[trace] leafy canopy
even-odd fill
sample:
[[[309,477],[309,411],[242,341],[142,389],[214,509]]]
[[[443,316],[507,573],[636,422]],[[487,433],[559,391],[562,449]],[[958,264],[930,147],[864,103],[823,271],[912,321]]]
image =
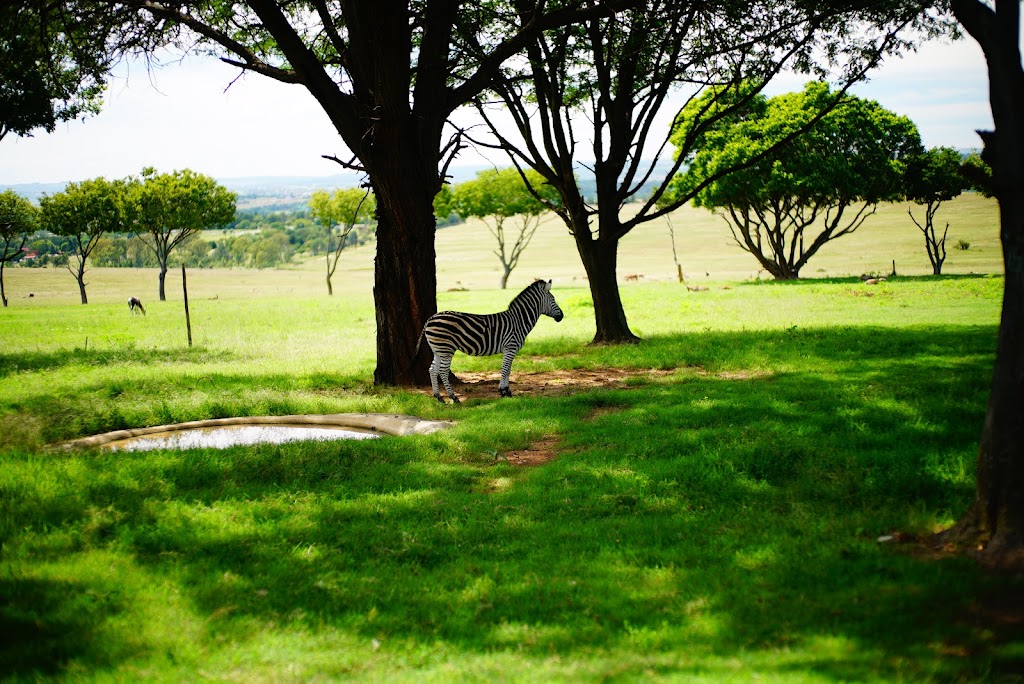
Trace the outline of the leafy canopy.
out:
[[[560,194],[554,187],[546,183],[540,173],[530,169],[521,174],[514,166],[502,169],[487,169],[478,173],[475,179],[461,183],[453,190],[452,209],[462,218],[477,217],[509,218],[517,215],[538,216],[548,210],[548,206],[559,202]]]
[[[374,215],[376,208],[376,201],[374,195],[358,188],[336,189],[333,193],[323,190],[317,190],[313,192],[308,204],[312,216],[328,228],[337,225],[351,226],[355,224],[369,220]]]
[[[104,80],[111,63],[107,50],[109,26],[93,20],[95,12],[109,10],[101,6],[91,7],[91,3],[13,0],[0,4],[0,139],[11,133],[25,137],[38,127],[52,133],[57,123],[99,112],[104,86]]]
[[[227,223],[234,219],[236,195],[217,183],[213,178],[187,169],[159,174],[152,168],[145,168],[141,180],[133,178],[128,181],[124,198],[125,219],[129,227],[138,234],[147,233],[157,239],[158,243],[175,245],[195,232]]]
[[[9,189],[0,193],[0,238],[10,240],[19,235],[32,232],[35,228],[38,216],[38,210],[29,200]]]
[[[45,229],[55,234],[72,237],[84,244],[106,232],[114,232],[123,229],[122,214],[121,210],[125,191],[125,181],[109,181],[101,177],[76,183],[69,183],[63,191],[50,195],[45,195],[40,198],[41,221]]]
[[[876,102],[844,94],[833,94],[824,82],[810,82],[803,91],[766,99],[760,93],[699,135],[686,172],[672,179],[671,195],[693,197],[694,205],[725,210],[736,244],[756,257],[764,269],[778,279],[795,279],[806,262],[827,242],[855,231],[880,202],[896,200],[904,196],[906,168],[923,153],[919,135],[912,121],[884,109]],[[674,135],[693,141],[692,131],[685,119]]]
[[[958,150],[948,147],[934,147],[909,160],[906,176],[906,198],[912,202],[919,204],[928,204],[953,199],[971,186],[962,171],[963,159]]]
[[[903,178],[908,162],[921,152],[920,138],[913,121],[884,109],[876,102],[845,95],[838,106],[821,116],[835,96],[824,82],[810,82],[802,91],[768,99],[761,95],[754,96],[749,105],[704,133],[691,158],[687,172],[673,179],[674,193],[686,193],[724,169],[741,168],[709,184],[694,197],[694,205],[708,207],[750,207],[784,197],[801,204],[860,201],[871,203],[895,200],[903,195]],[[754,162],[771,147],[792,137],[779,151]],[[688,134],[686,114],[675,134],[677,139]],[[821,117],[806,133],[796,134],[817,116]],[[693,107],[698,110],[702,103],[694,102]]]

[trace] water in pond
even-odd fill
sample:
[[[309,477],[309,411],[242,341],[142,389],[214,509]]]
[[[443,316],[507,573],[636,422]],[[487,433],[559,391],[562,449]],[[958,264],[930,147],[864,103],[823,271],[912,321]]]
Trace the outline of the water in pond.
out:
[[[113,450],[140,451],[161,449],[176,450],[195,448],[225,448],[233,446],[263,444],[277,444],[296,441],[354,439],[358,440],[378,438],[379,434],[342,428],[281,425],[240,425],[205,428],[196,428],[163,432],[129,438],[110,443],[107,447]]]

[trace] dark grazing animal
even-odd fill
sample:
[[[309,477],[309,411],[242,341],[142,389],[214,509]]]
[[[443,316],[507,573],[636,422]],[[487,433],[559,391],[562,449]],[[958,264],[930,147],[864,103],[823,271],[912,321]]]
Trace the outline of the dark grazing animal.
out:
[[[484,315],[449,311],[440,312],[430,317],[424,326],[416,348],[417,354],[424,337],[433,352],[433,361],[429,369],[433,395],[439,402],[444,403],[439,391],[438,376],[453,403],[459,403],[450,383],[449,376],[452,358],[456,350],[478,356],[502,353],[503,359],[499,393],[503,397],[510,397],[509,378],[511,366],[527,335],[535,326],[541,314],[547,315],[560,322],[564,316],[550,291],[551,281],[537,280],[516,296],[504,312]]]
[[[145,308],[142,303],[138,298],[134,297],[130,297],[128,300],[128,304],[130,312],[134,314],[140,313],[144,315],[146,314]]]

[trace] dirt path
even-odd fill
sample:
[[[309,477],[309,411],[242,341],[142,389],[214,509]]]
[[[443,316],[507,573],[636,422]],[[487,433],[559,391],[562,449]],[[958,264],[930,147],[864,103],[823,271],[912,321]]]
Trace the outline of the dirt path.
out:
[[[675,370],[661,370],[614,368],[561,370],[522,374],[515,374],[510,385],[514,396],[564,396],[581,390],[585,391],[603,388],[624,388],[629,386],[629,381],[635,378],[651,379],[671,375]],[[462,382],[453,386],[459,399],[499,400],[498,387],[500,371],[487,372],[459,372],[458,376]],[[543,465],[557,457],[557,448],[560,438],[556,435],[547,435],[531,444],[527,449],[506,452],[501,455],[502,459],[515,466],[532,467]],[[425,392],[431,391],[428,387]]]
[[[589,390],[605,388],[626,388],[631,379],[637,378],[652,379],[671,375],[675,370],[628,369],[624,368],[558,370],[524,374],[520,373],[513,374],[510,386],[514,396],[563,396],[581,390]],[[463,383],[454,385],[455,391],[460,400],[473,399],[498,399],[498,385],[500,378],[500,371],[486,372],[460,372],[456,374]]]

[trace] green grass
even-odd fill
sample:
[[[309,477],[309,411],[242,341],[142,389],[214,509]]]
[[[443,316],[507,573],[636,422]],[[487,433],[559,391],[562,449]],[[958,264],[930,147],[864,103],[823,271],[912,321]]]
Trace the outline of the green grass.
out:
[[[130,317],[121,295],[130,273],[96,273],[94,302],[85,308],[60,295],[15,299],[0,320],[0,677],[17,680],[138,680],[693,681],[1013,681],[1021,676],[1024,632],[992,607],[1019,605],[1021,578],[990,574],[966,558],[932,557],[919,546],[877,542],[891,532],[924,537],[954,522],[972,499],[975,458],[990,382],[1002,284],[1000,276],[903,277],[872,287],[848,277],[784,284],[705,279],[709,289],[698,293],[652,277],[622,289],[626,311],[642,345],[592,347],[592,304],[583,283],[555,282],[565,321],[541,320],[513,368],[513,390],[530,382],[530,371],[619,367],[669,371],[619,388],[439,406],[427,393],[373,388],[373,302],[349,280],[347,296],[325,297],[311,267],[282,272],[189,272],[195,348],[186,347],[181,300],[150,303],[147,317]],[[429,436],[176,452],[63,452],[47,444],[117,428],[222,416],[347,411],[397,412],[457,421],[453,429]],[[511,294],[475,288],[438,295],[443,308],[500,310]],[[558,457],[540,468],[517,468],[501,456],[553,437]],[[455,371],[497,370],[499,359],[458,356]]]

